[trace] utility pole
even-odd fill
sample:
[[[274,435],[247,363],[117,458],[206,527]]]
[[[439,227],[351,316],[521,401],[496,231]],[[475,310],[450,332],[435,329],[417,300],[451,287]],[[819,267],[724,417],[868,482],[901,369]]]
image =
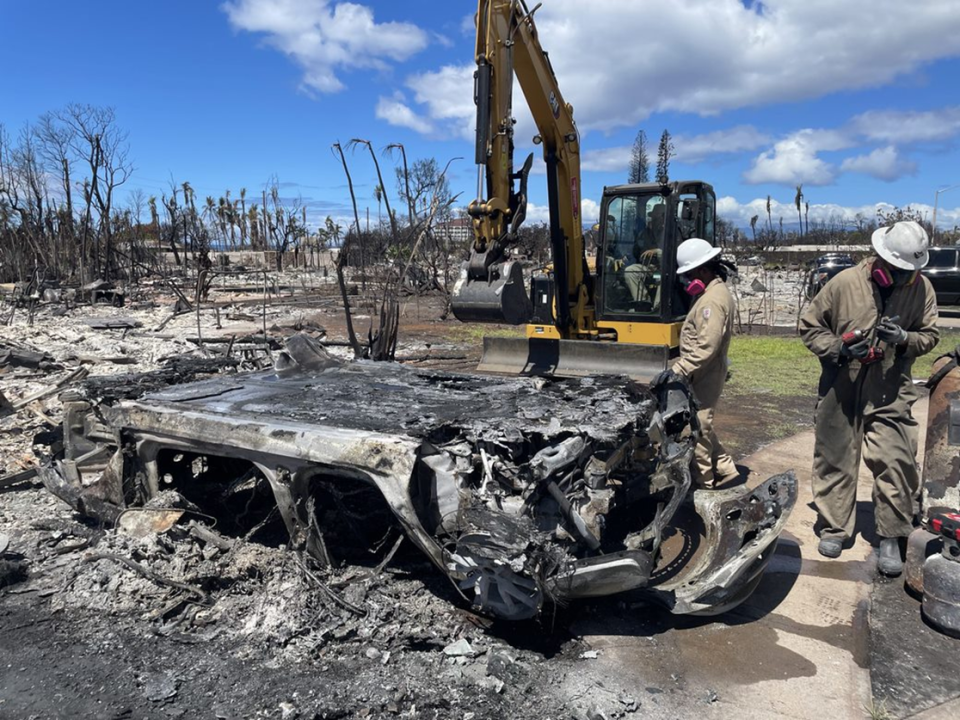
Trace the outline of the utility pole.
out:
[[[941,194],[960,187],[960,184],[941,189],[935,190],[935,202],[933,211],[932,226],[932,232],[931,245],[936,245],[937,217],[938,201],[940,193]]]

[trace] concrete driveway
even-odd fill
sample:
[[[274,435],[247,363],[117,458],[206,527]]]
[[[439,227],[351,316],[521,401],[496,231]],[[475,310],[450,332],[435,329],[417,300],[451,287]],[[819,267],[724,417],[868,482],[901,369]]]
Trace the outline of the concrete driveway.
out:
[[[798,502],[760,587],[748,602],[718,620],[650,616],[643,607],[636,607],[636,619],[612,631],[609,618],[601,612],[581,620],[573,630],[598,652],[596,659],[582,664],[583,672],[566,677],[567,691],[595,698],[601,707],[611,698],[639,699],[642,717],[783,718],[814,720],[869,717],[867,709],[872,705],[868,613],[876,562],[871,501],[872,477],[861,468],[856,543],[837,560],[827,560],[817,554],[810,479],[813,445],[813,431],[807,431],[771,445],[741,462],[751,469],[750,483],[794,468],[801,486]],[[926,424],[926,400],[914,408],[922,429]]]

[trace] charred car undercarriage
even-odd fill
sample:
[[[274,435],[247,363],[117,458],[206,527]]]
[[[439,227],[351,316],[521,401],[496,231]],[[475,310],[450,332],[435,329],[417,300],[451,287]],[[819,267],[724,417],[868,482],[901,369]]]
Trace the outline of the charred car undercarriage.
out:
[[[338,361],[306,336],[294,336],[273,372],[219,376],[150,392],[138,398],[102,400],[110,383],[65,403],[65,455],[40,473],[47,487],[83,513],[114,524],[126,508],[142,506],[173,484],[187,496],[191,484],[237,482],[255,476],[269,485],[292,547],[309,551],[318,561],[329,564],[337,520],[349,515],[366,525],[386,516],[445,573],[477,612],[512,621],[535,617],[547,604],[635,591],[677,613],[719,614],[743,601],[757,585],[798,494],[793,473],[775,476],[755,488],[692,490],[689,466],[698,433],[694,403],[684,383],[673,375],[650,387],[615,378],[556,380],[493,377],[413,369],[395,364]]]

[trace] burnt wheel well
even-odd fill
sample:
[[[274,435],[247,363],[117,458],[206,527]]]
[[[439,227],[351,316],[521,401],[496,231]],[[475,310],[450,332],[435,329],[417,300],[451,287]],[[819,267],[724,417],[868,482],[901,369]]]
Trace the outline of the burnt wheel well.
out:
[[[200,513],[214,518],[217,531],[232,537],[247,537],[251,540],[275,546],[289,541],[289,536],[277,508],[276,498],[267,478],[253,462],[245,459],[171,449],[161,449],[157,455],[158,488],[161,492],[168,489],[175,490],[199,509]]]

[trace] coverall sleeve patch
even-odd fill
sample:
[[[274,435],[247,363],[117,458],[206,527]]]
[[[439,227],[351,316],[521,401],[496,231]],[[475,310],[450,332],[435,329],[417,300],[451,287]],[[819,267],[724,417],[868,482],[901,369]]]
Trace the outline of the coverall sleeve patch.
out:
[[[702,312],[702,313],[704,320],[708,320],[710,318],[711,314],[711,308],[709,307],[705,307]]]

